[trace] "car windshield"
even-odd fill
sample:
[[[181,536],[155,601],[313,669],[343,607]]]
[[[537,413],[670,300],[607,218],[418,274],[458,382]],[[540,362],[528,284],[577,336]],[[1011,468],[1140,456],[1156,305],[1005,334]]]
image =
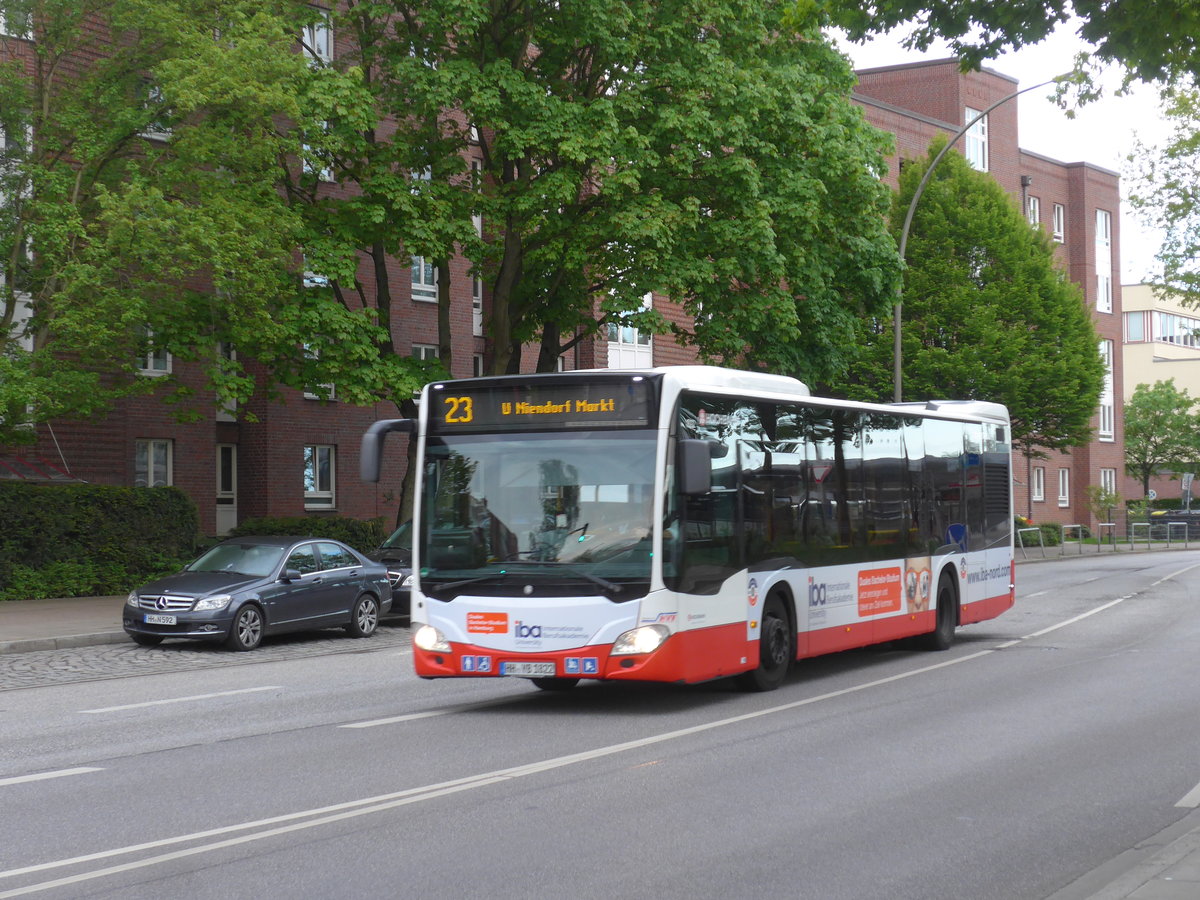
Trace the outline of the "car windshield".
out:
[[[411,528],[411,522],[406,522],[397,529],[381,544],[379,549],[390,549],[411,550],[412,545]]]
[[[285,548],[271,545],[243,543],[222,543],[212,548],[188,566],[186,571],[203,572],[225,572],[256,576],[267,576],[277,567],[283,556]]]
[[[513,571],[579,581],[648,579],[650,573],[656,433],[647,429],[563,433],[459,436],[430,440],[426,448],[424,527],[421,549],[421,577],[446,580],[483,579]]]

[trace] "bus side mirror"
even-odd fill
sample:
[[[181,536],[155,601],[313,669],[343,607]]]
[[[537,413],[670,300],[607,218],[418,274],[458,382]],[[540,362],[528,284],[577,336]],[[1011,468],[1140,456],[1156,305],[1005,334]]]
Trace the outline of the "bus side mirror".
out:
[[[382,420],[373,424],[363,436],[360,451],[360,477],[362,481],[377,483],[380,477],[382,450],[386,435],[393,432],[412,434],[415,429],[414,419],[402,419]]]
[[[677,467],[679,488],[682,494],[689,496],[701,496],[710,492],[712,485],[711,450],[709,441],[697,439],[684,439],[679,441]]]

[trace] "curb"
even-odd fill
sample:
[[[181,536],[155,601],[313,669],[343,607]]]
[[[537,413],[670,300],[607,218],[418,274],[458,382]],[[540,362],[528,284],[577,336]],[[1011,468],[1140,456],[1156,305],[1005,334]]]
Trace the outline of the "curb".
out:
[[[49,638],[38,638],[10,641],[0,641],[0,654],[11,654],[50,650],[57,650],[128,642],[129,638],[125,631],[72,635]]]

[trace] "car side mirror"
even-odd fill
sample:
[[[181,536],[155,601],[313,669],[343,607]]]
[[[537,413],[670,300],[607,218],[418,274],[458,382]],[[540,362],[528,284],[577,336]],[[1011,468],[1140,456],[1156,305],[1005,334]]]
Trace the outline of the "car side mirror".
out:
[[[281,580],[287,582],[295,581],[302,578],[302,574],[298,569],[288,568],[283,571],[281,576]]]

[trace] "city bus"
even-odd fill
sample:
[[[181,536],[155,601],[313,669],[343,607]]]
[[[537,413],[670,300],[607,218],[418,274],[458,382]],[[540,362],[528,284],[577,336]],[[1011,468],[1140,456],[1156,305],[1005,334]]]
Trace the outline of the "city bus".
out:
[[[696,683],[734,676],[747,690],[774,690],[797,659],[903,639],[936,650],[950,647],[957,627],[994,618],[1015,602],[1010,421],[1002,404],[978,401],[869,404],[812,397],[804,382],[788,377],[699,365],[636,370],[597,370],[442,381],[424,387],[417,418],[377,421],[362,439],[362,479],[378,482],[384,438],[389,432],[409,433],[416,442],[411,615],[415,669],[421,678],[522,676],[543,690],[569,689],[582,680]]]

